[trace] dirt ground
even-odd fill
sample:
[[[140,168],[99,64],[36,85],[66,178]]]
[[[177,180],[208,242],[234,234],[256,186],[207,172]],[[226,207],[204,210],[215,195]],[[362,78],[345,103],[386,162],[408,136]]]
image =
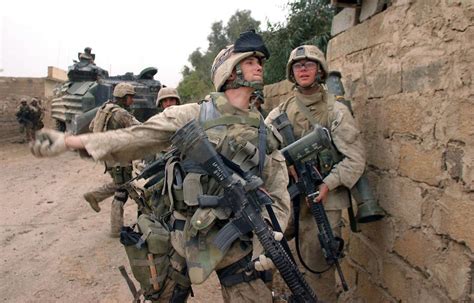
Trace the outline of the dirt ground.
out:
[[[96,214],[82,198],[82,194],[94,187],[109,181],[110,176],[103,174],[103,166],[80,158],[77,154],[70,152],[57,158],[45,159],[36,159],[30,153],[27,144],[3,143],[0,146],[0,165],[1,169],[0,182],[0,236],[1,248],[0,271],[0,294],[2,302],[131,302],[132,297],[125,282],[119,272],[118,267],[124,264],[131,276],[124,249],[118,240],[108,237],[111,198],[102,203],[102,211]],[[195,297],[187,302],[207,302],[220,303],[222,299],[217,278],[214,276],[202,285],[194,287]],[[125,208],[125,223],[132,224],[137,209],[130,199]]]

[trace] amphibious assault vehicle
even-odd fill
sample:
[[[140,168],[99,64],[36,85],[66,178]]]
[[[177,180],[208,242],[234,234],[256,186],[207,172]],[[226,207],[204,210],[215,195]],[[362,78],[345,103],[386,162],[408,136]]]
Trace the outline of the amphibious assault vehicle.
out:
[[[131,107],[132,114],[140,121],[144,121],[158,112],[155,103],[158,93],[162,86],[160,81],[153,79],[157,72],[157,68],[153,67],[149,67],[142,70],[138,76],[130,72],[123,75],[113,76],[109,76],[108,72],[94,64],[95,54],[92,54],[90,48],[86,48],[83,53],[78,54],[79,61],[74,60],[74,64],[68,68],[68,81],[61,86],[51,104],[52,117],[56,123],[56,128],[61,131],[66,131],[74,134],[78,134],[88,132],[88,127],[89,123],[94,117],[100,105],[113,98],[112,94],[114,89],[115,85],[121,82],[130,82],[135,88],[136,94],[134,98],[134,103]]]

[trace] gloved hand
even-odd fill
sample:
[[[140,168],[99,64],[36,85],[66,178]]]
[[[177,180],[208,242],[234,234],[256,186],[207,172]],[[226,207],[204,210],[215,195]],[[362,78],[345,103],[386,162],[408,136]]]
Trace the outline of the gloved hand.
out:
[[[68,150],[65,144],[65,134],[61,132],[49,129],[44,129],[37,132],[35,141],[30,144],[30,149],[33,155],[37,157],[52,157],[60,154]]]
[[[272,260],[263,254],[264,253],[263,248],[258,240],[259,239],[255,236],[254,235],[253,244],[253,255],[252,259],[254,259],[258,256],[257,260],[255,261],[254,266],[257,271],[261,271],[270,270],[275,268],[275,266]],[[275,240],[280,241],[283,239],[283,233],[279,232],[274,232],[274,236]]]

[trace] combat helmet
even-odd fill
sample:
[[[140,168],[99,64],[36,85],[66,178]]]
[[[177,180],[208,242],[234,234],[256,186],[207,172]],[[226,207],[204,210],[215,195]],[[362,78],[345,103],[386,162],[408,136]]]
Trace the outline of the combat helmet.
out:
[[[176,98],[177,100],[177,102],[178,106],[181,102],[181,100],[176,89],[177,88],[168,87],[164,87],[166,88],[161,88],[158,94],[156,102],[156,106],[159,107],[161,106],[161,101],[167,98]]]
[[[259,81],[250,82],[243,79],[243,75],[239,63],[246,58],[254,56],[262,60],[270,58],[270,54],[263,41],[260,35],[256,34],[254,30],[243,32],[233,45],[230,45],[221,50],[214,60],[211,70],[211,79],[217,92],[222,92],[229,88],[236,88],[244,86],[259,89],[263,89],[263,82]],[[233,72],[234,68],[236,68],[237,75],[236,79],[226,86],[226,82]]]
[[[123,82],[116,85],[114,90],[113,92],[113,96],[119,98],[123,98],[127,95],[135,95],[135,91],[134,86],[128,83]]]
[[[27,103],[27,99],[25,98],[21,98],[20,102],[21,104],[26,105]]]
[[[295,83],[294,75],[293,74],[292,67],[293,63],[299,60],[303,59],[307,59],[319,63],[324,72],[324,74],[321,78],[318,74],[317,82],[323,82],[328,74],[328,69],[324,54],[320,49],[313,45],[303,45],[294,49],[290,54],[286,68],[286,76],[289,81]]]

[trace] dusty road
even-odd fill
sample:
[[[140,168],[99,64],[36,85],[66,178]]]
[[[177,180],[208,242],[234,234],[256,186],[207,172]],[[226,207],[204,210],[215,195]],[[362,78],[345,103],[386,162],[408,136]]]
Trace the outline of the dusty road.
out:
[[[117,267],[124,264],[130,274],[130,270],[124,250],[118,240],[108,237],[109,225],[110,199],[101,204],[103,212],[95,213],[82,198],[82,194],[88,190],[109,180],[108,175],[103,174],[103,166],[80,158],[76,154],[71,152],[53,159],[35,159],[29,152],[27,145],[21,144],[2,143],[0,147],[0,206],[0,238],[1,248],[0,271],[0,294],[2,302],[131,302],[132,297]],[[223,302],[216,277],[213,277],[204,284],[194,287],[195,295],[189,302]],[[133,222],[136,210],[134,203],[130,199],[125,208],[125,221],[128,225]]]

